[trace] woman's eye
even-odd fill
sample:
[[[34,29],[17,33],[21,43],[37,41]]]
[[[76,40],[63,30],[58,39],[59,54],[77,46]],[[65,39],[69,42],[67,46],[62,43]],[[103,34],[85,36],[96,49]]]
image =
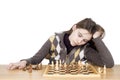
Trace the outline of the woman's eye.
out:
[[[80,34],[77,35],[80,37],[82,37],[82,35]]]
[[[80,37],[81,37],[81,35],[77,35]]]
[[[88,41],[84,39],[83,41],[86,43],[87,41],[88,43]]]

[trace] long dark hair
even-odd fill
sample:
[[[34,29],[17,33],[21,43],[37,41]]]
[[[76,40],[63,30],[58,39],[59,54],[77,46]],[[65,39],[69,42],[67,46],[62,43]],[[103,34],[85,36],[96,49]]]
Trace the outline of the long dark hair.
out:
[[[96,23],[90,18],[86,18],[82,20],[75,24],[76,26],[76,28],[80,28],[88,30],[89,33],[94,34],[97,29],[96,28]],[[66,31],[67,34],[71,34],[73,30],[72,31],[72,27],[70,30]]]

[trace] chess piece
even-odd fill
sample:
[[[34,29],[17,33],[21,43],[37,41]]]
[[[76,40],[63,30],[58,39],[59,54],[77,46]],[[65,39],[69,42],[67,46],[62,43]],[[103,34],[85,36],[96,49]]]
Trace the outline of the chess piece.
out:
[[[102,72],[101,68],[99,66],[98,68],[98,73],[101,74]]]
[[[101,67],[98,67],[98,72],[99,74],[103,73],[103,71]]]
[[[42,63],[40,63],[39,66],[39,70],[42,70]]]
[[[56,61],[55,70],[59,71],[57,70],[59,70],[58,64],[58,60]]]
[[[106,74],[106,65],[104,65],[103,70],[103,74]]]
[[[59,61],[59,65],[61,68],[62,64],[61,60],[59,60]]]
[[[54,66],[54,61],[52,61],[51,64],[51,66]]]
[[[86,69],[88,69],[88,65],[90,64],[86,63],[85,64]]]
[[[64,63],[64,67],[66,70],[67,66],[67,65],[68,64]]]
[[[82,65],[81,61],[79,59],[78,64],[78,66],[81,67]]]

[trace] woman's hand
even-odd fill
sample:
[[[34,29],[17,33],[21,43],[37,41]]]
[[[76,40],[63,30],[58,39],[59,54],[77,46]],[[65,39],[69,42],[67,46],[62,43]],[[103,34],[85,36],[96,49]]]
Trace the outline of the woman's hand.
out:
[[[99,31],[96,31],[93,35],[93,39],[98,38],[98,37],[102,38],[101,34],[102,35],[103,34]]]
[[[9,64],[8,67],[9,70],[20,69],[24,69],[22,68],[26,67],[27,61],[19,61],[21,62],[11,63]]]

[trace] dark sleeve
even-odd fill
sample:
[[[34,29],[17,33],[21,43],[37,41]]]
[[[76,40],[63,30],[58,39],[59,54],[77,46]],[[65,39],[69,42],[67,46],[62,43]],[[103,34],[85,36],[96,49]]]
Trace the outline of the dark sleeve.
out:
[[[22,59],[27,61],[27,65],[30,64],[38,64],[45,58],[48,53],[49,53],[50,49],[51,46],[49,45],[51,45],[50,40],[47,40],[38,52],[32,57],[27,59]]]
[[[87,60],[95,65],[103,67],[105,64],[107,68],[112,68],[114,65],[114,61],[112,56],[110,52],[106,46],[100,38],[95,38],[97,39],[93,39],[91,43],[90,41],[90,44],[86,47],[85,52],[86,58]]]

